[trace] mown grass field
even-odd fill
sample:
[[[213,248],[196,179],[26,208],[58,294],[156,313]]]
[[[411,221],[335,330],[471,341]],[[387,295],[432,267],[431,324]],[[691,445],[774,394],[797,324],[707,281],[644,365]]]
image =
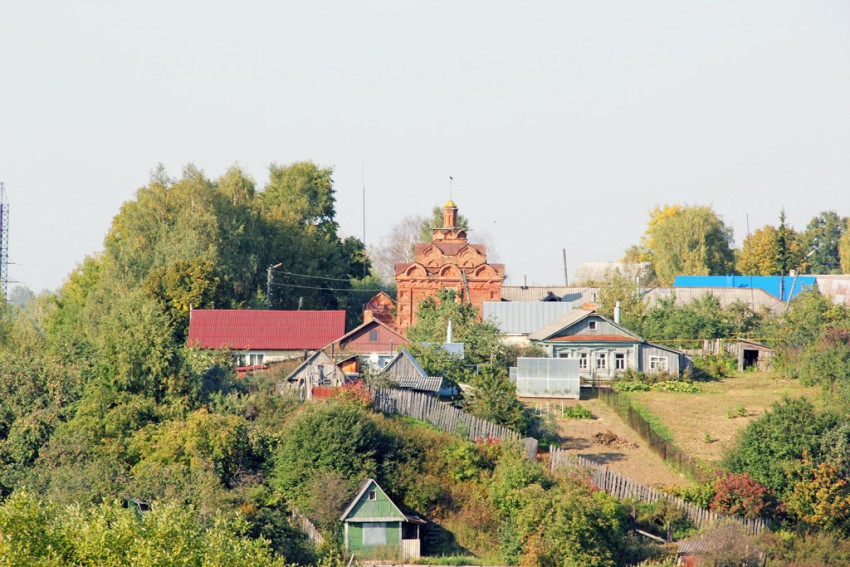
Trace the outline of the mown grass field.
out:
[[[775,373],[741,372],[715,381],[699,382],[702,392],[694,394],[650,391],[628,393],[632,400],[647,410],[666,431],[672,441],[689,455],[702,461],[707,469],[716,468],[738,432],[784,397],[806,397],[818,405],[820,389],[800,386],[799,381],[782,379]],[[688,484],[693,481],[667,464],[609,407],[592,392],[582,391],[582,400],[551,400],[548,407],[545,400],[531,399],[524,400],[531,409],[549,407],[554,414],[562,403],[567,406],[579,404],[593,413],[594,419],[558,419],[563,448],[600,461],[616,471],[650,485]],[[593,442],[596,434],[611,431],[625,443],[614,446],[604,446]]]
[[[637,392],[629,394],[633,399],[648,410],[670,431],[673,442],[691,456],[700,459],[708,465],[717,464],[734,441],[735,435],[751,421],[764,413],[775,402],[786,396],[794,398],[804,396],[817,404],[820,392],[819,388],[805,387],[795,380],[780,379],[776,373],[739,372],[719,380],[699,383],[702,391],[696,394],[685,394],[665,392]]]

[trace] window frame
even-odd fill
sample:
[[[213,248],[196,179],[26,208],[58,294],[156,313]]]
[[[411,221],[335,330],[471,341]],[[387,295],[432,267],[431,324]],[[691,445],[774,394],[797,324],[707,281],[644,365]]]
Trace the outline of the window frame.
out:
[[[667,372],[669,369],[668,357],[659,355],[650,355],[649,360],[649,367],[650,371],[657,372]]]
[[[595,366],[596,370],[608,370],[607,361],[608,361],[608,357],[607,353],[597,353],[596,358],[596,364]]]
[[[615,365],[614,363],[615,370],[625,370],[626,366],[626,358],[625,353],[615,353],[615,360],[614,358]]]
[[[361,530],[362,532],[362,542],[364,546],[372,547],[373,546],[387,546],[387,526],[385,522],[363,522]]]

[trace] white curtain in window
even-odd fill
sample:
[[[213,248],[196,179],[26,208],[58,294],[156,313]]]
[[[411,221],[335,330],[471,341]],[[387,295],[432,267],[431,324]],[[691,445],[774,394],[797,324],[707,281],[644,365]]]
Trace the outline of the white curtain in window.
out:
[[[385,523],[373,522],[367,522],[363,524],[363,546],[369,546],[386,545],[387,541],[387,532]]]

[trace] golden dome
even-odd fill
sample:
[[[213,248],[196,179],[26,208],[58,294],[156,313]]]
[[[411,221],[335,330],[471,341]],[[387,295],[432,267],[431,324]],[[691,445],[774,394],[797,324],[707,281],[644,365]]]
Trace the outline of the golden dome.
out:
[[[457,206],[455,202],[451,199],[449,199],[445,204],[443,208],[457,208]]]

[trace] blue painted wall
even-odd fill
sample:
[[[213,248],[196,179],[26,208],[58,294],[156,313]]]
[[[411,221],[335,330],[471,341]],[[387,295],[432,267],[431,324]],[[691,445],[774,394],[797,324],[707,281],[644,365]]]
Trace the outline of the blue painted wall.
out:
[[[794,277],[788,276],[783,277],[777,276],[744,276],[730,275],[728,276],[677,276],[674,283],[674,287],[710,287],[733,288],[752,288],[761,289],[783,301],[787,301],[789,293],[792,298],[807,289],[816,287],[816,278],[812,276],[798,276],[795,284]],[[780,286],[783,290],[780,298]]]

